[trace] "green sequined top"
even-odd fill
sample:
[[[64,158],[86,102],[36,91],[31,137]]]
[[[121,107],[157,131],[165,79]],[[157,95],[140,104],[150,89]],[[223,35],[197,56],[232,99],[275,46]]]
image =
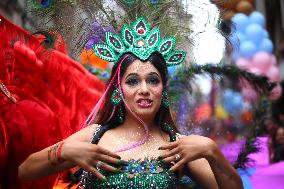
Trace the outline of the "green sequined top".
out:
[[[169,170],[170,166],[158,160],[148,160],[142,161],[134,160],[130,160],[128,165],[122,165],[119,169],[122,173],[117,173],[107,172],[103,170],[99,171],[108,179],[106,181],[102,181],[93,176],[89,173],[84,173],[82,180],[82,184],[85,189],[107,189],[105,188],[135,189],[141,188],[142,189],[152,189],[156,188],[171,189],[180,188],[179,180],[176,174],[170,171]]]
[[[168,164],[164,163],[160,160],[154,159],[146,159],[142,161],[140,160],[130,160],[125,164],[117,167],[120,172],[116,173],[108,172],[104,170],[99,170],[106,178],[105,182],[92,175],[91,173],[84,171],[82,175],[79,188],[90,189],[127,189],[175,189],[184,188],[184,182],[181,181],[184,179],[180,179],[177,174],[169,170],[171,166]],[[97,143],[105,131],[100,131],[101,126],[95,133],[93,138],[92,143]],[[195,183],[191,180],[186,184],[186,188],[190,189],[195,187]]]

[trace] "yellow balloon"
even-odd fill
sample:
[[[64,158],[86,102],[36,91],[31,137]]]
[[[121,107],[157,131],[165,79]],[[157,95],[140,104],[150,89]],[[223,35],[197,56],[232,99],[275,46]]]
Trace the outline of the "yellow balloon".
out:
[[[228,114],[221,105],[218,105],[215,109],[215,114],[216,118],[221,119],[227,119],[229,115]]]

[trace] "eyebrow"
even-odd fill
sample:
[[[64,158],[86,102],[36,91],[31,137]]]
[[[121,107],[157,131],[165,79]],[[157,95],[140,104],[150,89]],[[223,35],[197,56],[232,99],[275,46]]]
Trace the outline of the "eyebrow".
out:
[[[131,73],[127,75],[126,78],[126,79],[131,76],[140,76],[136,73]],[[159,76],[160,75],[155,72],[151,72],[147,75],[155,75],[159,77]]]

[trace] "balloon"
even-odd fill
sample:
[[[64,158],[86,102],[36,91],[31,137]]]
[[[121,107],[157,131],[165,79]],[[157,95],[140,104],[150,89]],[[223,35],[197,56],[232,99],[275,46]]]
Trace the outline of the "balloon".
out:
[[[243,34],[245,33],[239,32],[237,30],[236,35],[237,37],[240,43],[241,43],[246,40],[246,36]]]
[[[276,67],[277,61],[277,60],[275,56],[276,55],[271,55],[271,65],[275,65]]]
[[[271,100],[276,100],[281,96],[282,92],[282,88],[280,84],[278,83],[272,90],[270,93],[269,98]]]
[[[265,52],[258,52],[258,54],[257,52],[253,58],[253,63],[255,67],[260,68],[258,69],[262,72],[260,73],[266,73],[267,71],[270,67],[272,58],[271,54],[269,54]]]
[[[241,1],[237,4],[236,9],[239,13],[240,12],[247,14],[249,14],[253,11],[253,7],[251,3],[247,1]]]
[[[267,29],[266,31],[264,28],[263,33],[264,38],[269,38],[269,32],[268,34]]]
[[[238,31],[236,32],[230,36],[230,42],[231,42],[233,46],[237,47],[246,39],[245,35],[241,32]]]
[[[239,93],[235,92],[230,89],[226,89],[224,93],[224,107],[226,111],[234,115],[238,115],[241,111],[243,108],[243,101],[242,97]]]
[[[266,38],[264,38],[260,44],[258,48],[258,51],[264,51],[270,53],[274,52],[273,51],[273,44],[270,39]]]
[[[228,118],[228,114],[225,110],[221,105],[218,105],[215,109],[215,114],[216,118],[221,119],[227,119]]]
[[[240,58],[236,61],[236,65],[241,69],[244,69],[245,70],[249,68],[250,66],[251,68],[252,62],[249,60],[244,58]]]
[[[241,13],[237,13],[232,19],[233,23],[235,23],[237,31],[245,31],[246,28],[249,24],[249,20],[247,16],[245,14]]]
[[[263,36],[263,29],[260,25],[256,24],[253,23],[253,24],[248,25],[245,31],[246,37],[250,40],[254,42],[256,44],[258,44],[262,42]]]
[[[226,89],[224,92],[224,97],[226,101],[227,99],[229,100],[233,97],[234,93],[233,95],[234,92],[230,89]]]
[[[240,54],[242,57],[249,58],[253,57],[253,56],[257,51],[255,44],[252,42],[247,40],[243,42],[240,46]]]
[[[270,82],[278,82],[280,79],[280,74],[279,69],[275,66],[271,66],[265,75],[267,76]]]
[[[265,26],[265,19],[263,15],[259,12],[256,11],[254,12],[249,15],[249,19],[250,23],[254,23],[259,25],[263,27]]]

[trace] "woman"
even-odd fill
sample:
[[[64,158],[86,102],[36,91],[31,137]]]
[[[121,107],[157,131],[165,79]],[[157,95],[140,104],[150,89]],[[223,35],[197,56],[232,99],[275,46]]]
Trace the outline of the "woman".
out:
[[[214,142],[208,138],[194,135],[188,136],[182,136],[178,135],[170,113],[167,91],[167,65],[180,64],[184,59],[185,53],[173,49],[175,41],[171,38],[160,40],[160,33],[156,28],[150,31],[144,19],[140,17],[130,30],[126,25],[122,31],[122,39],[115,34],[107,33],[106,38],[107,45],[95,45],[94,50],[97,55],[106,60],[116,62],[113,68],[110,82],[105,94],[102,99],[105,99],[104,105],[97,119],[96,123],[85,128],[74,134],[63,141],[29,156],[25,162],[19,167],[19,177],[25,180],[36,179],[78,165],[85,170],[82,175],[80,186],[88,188],[180,188],[179,177],[185,174],[189,176],[199,185],[204,188],[243,188],[241,179],[235,170],[226,160]],[[87,123],[92,123],[103,100],[101,100],[94,110]]]

